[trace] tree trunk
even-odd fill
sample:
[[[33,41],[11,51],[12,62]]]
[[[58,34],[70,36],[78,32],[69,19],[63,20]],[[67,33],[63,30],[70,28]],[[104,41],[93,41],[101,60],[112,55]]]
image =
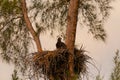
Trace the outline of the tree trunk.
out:
[[[37,35],[37,34],[33,28],[33,27],[29,19],[27,12],[26,4],[25,0],[21,0],[22,11],[23,13],[24,19],[26,23],[26,25],[28,29],[32,35],[32,37],[33,37],[37,47],[38,52],[42,52],[42,49],[39,37],[39,35]]]
[[[69,80],[72,80],[74,77],[75,76],[73,68],[74,68],[74,49],[75,45],[74,47],[75,43],[76,32],[77,24],[78,11],[79,5],[79,0],[70,0],[70,2],[68,14],[67,21],[68,19],[67,23],[66,36],[66,42],[65,40],[68,49],[69,49],[70,54],[69,59],[69,67],[70,75]]]

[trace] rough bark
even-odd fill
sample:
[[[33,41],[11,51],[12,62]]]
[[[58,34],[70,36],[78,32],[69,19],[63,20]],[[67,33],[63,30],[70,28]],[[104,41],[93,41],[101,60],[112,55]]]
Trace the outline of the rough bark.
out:
[[[23,13],[24,19],[26,23],[26,26],[32,35],[32,37],[33,37],[37,47],[38,52],[42,52],[42,49],[39,37],[39,35],[37,35],[37,34],[33,28],[33,27],[29,19],[27,12],[26,4],[25,0],[21,0],[22,11]]]
[[[70,54],[69,59],[69,66],[70,76],[69,80],[72,80],[73,79],[75,75],[74,74],[74,69],[73,71],[74,65],[73,64],[74,60],[73,62],[74,54],[73,55],[74,51],[75,39],[76,35],[77,21],[78,14],[79,0],[70,0],[69,10],[68,11],[68,15],[67,19],[68,19],[67,23],[66,36],[66,42],[65,40],[68,49],[69,49]]]

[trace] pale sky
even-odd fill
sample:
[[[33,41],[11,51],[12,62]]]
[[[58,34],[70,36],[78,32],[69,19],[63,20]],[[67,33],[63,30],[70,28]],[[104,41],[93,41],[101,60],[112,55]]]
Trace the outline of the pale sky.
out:
[[[85,48],[88,52],[87,54],[93,58],[96,65],[100,70],[101,71],[101,75],[105,76],[104,77],[104,80],[108,80],[110,75],[110,73],[113,67],[113,61],[112,63],[113,57],[115,54],[115,52],[118,48],[120,51],[120,36],[119,38],[120,34],[120,0],[117,0],[112,4],[114,8],[113,9],[111,12],[109,19],[107,20],[105,24],[105,28],[107,32],[107,36],[108,35],[106,43],[102,42],[103,41],[98,41],[94,39],[93,39],[91,35],[87,34],[87,32],[85,28],[78,27],[79,31],[77,31],[77,35],[76,44],[77,44],[79,48],[81,44],[83,44]],[[11,80],[11,75],[13,71],[13,65],[9,65],[4,62],[0,59],[0,80]],[[46,49],[52,50],[55,49],[55,46],[53,46],[56,42],[56,38],[54,37],[47,36],[47,38],[45,34],[43,34],[42,41],[43,48]],[[90,72],[91,75],[89,76],[94,77],[94,72]],[[47,41],[48,40],[50,41]]]

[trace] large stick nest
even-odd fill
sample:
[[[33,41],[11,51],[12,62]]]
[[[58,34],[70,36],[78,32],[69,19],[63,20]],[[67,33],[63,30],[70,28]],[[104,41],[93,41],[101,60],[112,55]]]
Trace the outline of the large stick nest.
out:
[[[32,69],[34,69],[34,72],[40,75],[42,74],[43,75],[48,79],[52,78],[52,80],[56,80],[54,79],[60,80],[64,80],[69,74],[69,70],[68,66],[69,62],[68,63],[69,54],[68,49],[56,49],[58,50],[50,51],[44,51],[40,53],[34,53],[32,57],[32,67],[33,65]],[[89,61],[87,60],[91,58],[83,53],[85,53],[85,50],[81,48],[80,50],[79,48],[79,50],[75,48],[74,51],[74,72],[77,76],[77,78],[78,78],[87,71],[87,67],[86,63]]]

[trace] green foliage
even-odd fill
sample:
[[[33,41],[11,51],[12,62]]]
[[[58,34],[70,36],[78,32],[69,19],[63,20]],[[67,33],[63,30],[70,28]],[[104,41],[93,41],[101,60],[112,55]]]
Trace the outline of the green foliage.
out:
[[[17,71],[15,69],[14,72],[12,75],[12,80],[19,80],[19,77],[17,75]]]
[[[8,63],[11,62],[15,64],[16,66],[20,67],[22,71],[25,71],[26,65],[24,65],[24,61],[23,60],[26,56],[28,53],[28,47],[30,39],[29,40],[30,35],[29,32],[25,26],[25,24],[22,13],[20,12],[22,12],[20,6],[21,8],[19,0],[0,0],[0,50],[2,51],[0,51],[2,58],[8,62]]]
[[[20,5],[19,0],[2,0],[0,3],[1,7],[0,5],[0,9],[3,11],[0,11],[2,15],[5,15],[3,16],[7,15],[11,15],[15,14],[13,15],[21,13]]]
[[[97,75],[95,80],[103,80],[103,76],[102,78],[100,74],[98,75]]]
[[[111,8],[110,4],[112,0],[81,0],[80,3],[80,12],[82,13],[79,13],[83,16],[80,16],[80,17],[83,22],[82,24],[86,24],[89,28],[88,28],[90,33],[94,34],[93,35],[96,39],[100,39],[104,41],[105,41],[106,37],[106,35],[105,31],[103,27],[104,22],[109,15],[109,11]]]
[[[52,0],[45,0],[47,1],[43,0],[32,0],[34,1],[30,3],[32,4],[29,8],[30,13],[33,12],[34,12],[34,15],[31,15],[34,21],[35,21],[35,26],[36,24],[39,26],[36,26],[38,33],[40,30],[38,29],[42,27],[43,29],[41,30],[46,31],[50,31],[52,35],[53,33],[53,32],[57,30],[62,33],[66,32],[65,31],[66,25],[67,14],[68,8],[68,3],[69,5],[68,1],[64,0],[56,0],[50,1]],[[39,19],[39,23],[38,21]]]
[[[117,51],[113,61],[114,62],[114,66],[113,70],[111,74],[110,80],[120,80],[120,57],[118,49]]]
[[[105,31],[103,27],[105,21],[109,15],[110,12],[109,12],[111,8],[110,4],[112,0],[79,0],[79,12],[78,21],[79,23],[88,27],[88,31],[92,34],[93,34],[94,38],[105,41],[105,40],[107,36]],[[39,22],[36,21],[36,22],[39,26],[40,27],[48,28],[44,30],[51,30],[52,33],[53,29],[59,29],[57,30],[65,32],[64,31],[66,26],[67,16],[68,8],[69,4],[69,0],[51,0],[53,1],[49,0],[46,1],[42,0],[35,0],[35,1],[33,0],[33,5],[30,6],[30,10],[31,10],[35,11],[34,19],[38,19],[36,18],[39,17]]]

